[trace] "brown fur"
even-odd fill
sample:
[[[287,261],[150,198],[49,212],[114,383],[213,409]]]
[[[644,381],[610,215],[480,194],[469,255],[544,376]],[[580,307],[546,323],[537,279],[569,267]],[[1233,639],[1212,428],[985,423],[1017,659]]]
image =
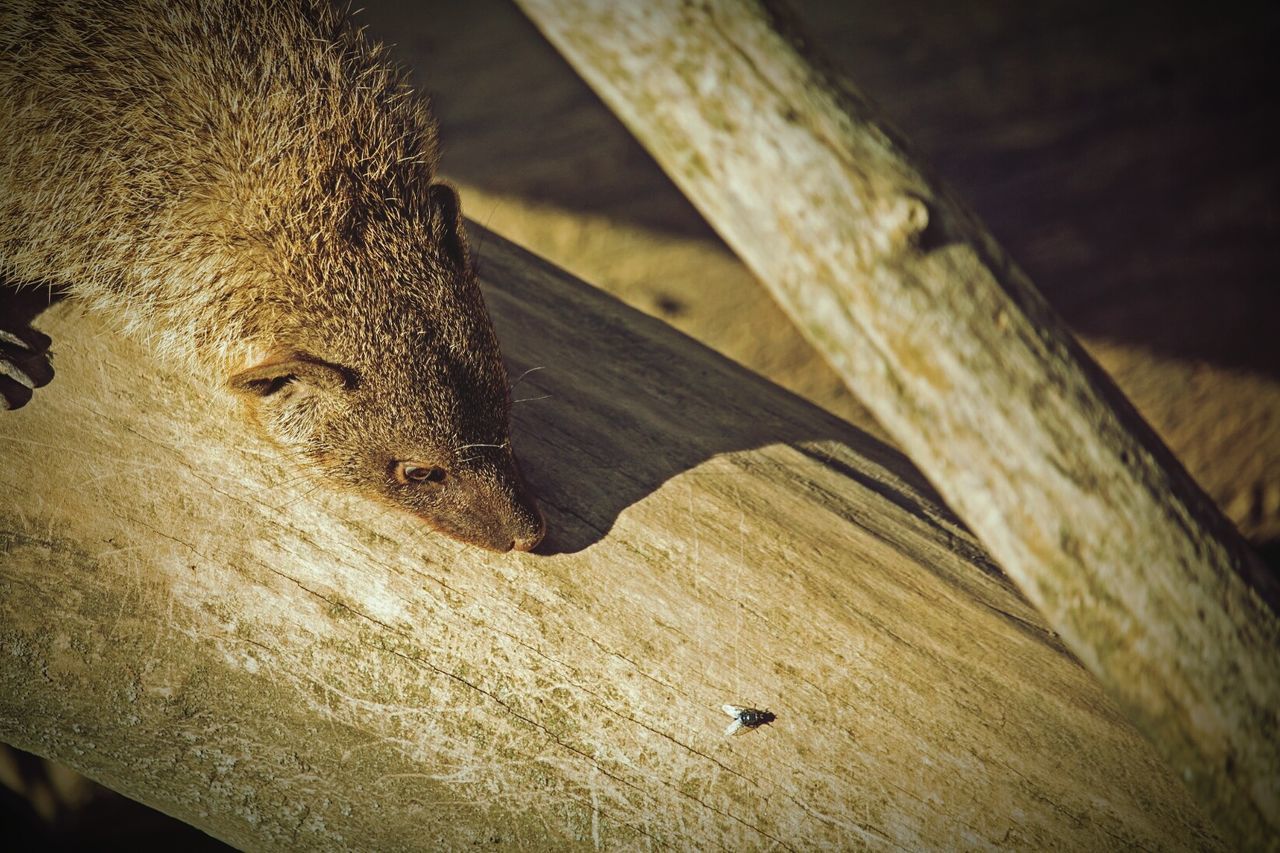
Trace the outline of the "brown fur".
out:
[[[541,538],[542,518],[522,485],[510,450],[508,382],[469,257],[455,193],[433,180],[437,156],[435,121],[384,54],[328,5],[310,0],[69,0],[61,4],[6,0],[0,14],[0,274],[14,283],[55,283],[167,356],[183,361],[201,377],[239,391],[248,415],[266,435],[334,484],[407,508],[454,538],[495,549],[530,548]],[[396,459],[445,470],[444,480],[404,485],[393,474]]]

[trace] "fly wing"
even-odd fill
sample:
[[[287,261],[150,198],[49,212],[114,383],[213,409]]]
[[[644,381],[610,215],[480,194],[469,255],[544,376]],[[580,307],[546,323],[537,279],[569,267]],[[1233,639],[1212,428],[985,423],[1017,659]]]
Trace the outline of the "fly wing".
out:
[[[726,729],[724,733],[726,737],[735,735],[746,730],[740,719],[735,718]]]
[[[725,714],[735,718],[737,718],[747,709],[730,704],[726,704],[721,707]]]

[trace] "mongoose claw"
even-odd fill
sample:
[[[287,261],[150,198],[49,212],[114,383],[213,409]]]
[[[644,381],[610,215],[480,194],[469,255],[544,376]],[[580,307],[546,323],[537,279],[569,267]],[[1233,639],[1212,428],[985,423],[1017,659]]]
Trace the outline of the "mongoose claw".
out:
[[[48,349],[52,341],[47,336],[31,328],[13,329],[0,327],[0,400],[5,409],[17,409],[26,404],[32,397],[33,389],[48,384],[54,374]]]

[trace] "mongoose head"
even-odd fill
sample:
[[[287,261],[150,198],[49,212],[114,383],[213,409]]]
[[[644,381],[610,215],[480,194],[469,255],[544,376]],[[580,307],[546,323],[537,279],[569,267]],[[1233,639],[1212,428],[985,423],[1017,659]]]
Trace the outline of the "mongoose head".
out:
[[[444,184],[431,185],[426,227],[377,225],[303,274],[324,283],[305,305],[280,306],[270,339],[229,382],[245,399],[252,418],[266,436],[329,482],[415,514],[436,530],[458,540],[496,551],[531,550],[543,537],[544,521],[517,467],[509,437],[510,386],[471,262],[456,193]]]

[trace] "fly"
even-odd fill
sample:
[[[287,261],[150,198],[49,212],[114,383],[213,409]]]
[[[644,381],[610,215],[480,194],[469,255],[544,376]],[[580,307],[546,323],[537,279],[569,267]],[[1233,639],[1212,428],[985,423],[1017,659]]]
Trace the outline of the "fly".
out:
[[[730,704],[724,704],[721,708],[726,714],[734,718],[725,731],[726,736],[734,735],[746,730],[753,729],[774,722],[776,715],[770,711],[738,706]]]

